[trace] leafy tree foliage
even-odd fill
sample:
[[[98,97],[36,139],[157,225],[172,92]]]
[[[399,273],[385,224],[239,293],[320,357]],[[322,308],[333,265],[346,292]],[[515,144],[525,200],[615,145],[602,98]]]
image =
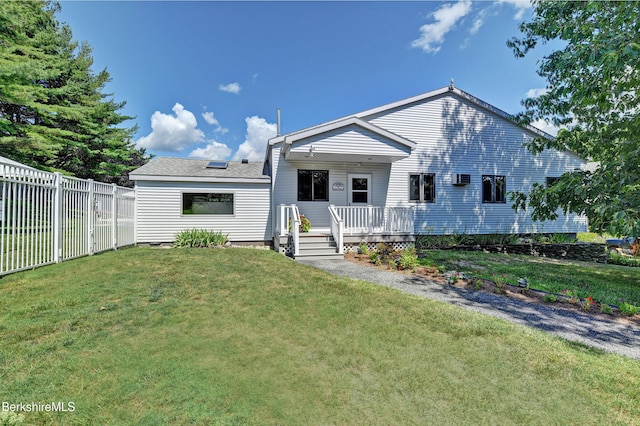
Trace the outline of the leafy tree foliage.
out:
[[[60,5],[45,0],[17,2],[0,2],[0,155],[40,168],[69,173],[78,177],[108,182],[126,183],[126,172],[146,161],[145,153],[134,148],[130,140],[136,128],[118,127],[124,122],[132,118],[119,113],[126,103],[114,101],[110,95],[102,93],[110,77],[106,69],[96,74],[91,69],[93,61],[89,44],[73,42],[71,28],[58,22],[55,17]]]
[[[633,1],[623,2],[579,1],[535,1],[532,21],[520,24],[522,38],[514,38],[507,43],[517,57],[524,57],[539,44],[554,41],[564,46],[540,60],[538,74],[547,80],[547,92],[538,97],[525,99],[523,103],[526,110],[520,117],[526,124],[538,119],[548,119],[556,125],[565,127],[554,140],[539,137],[527,147],[535,154],[547,149],[569,150],[582,157],[600,163],[594,172],[584,171],[567,173],[555,184],[549,187],[537,184],[529,194],[512,193],[515,208],[531,207],[533,219],[555,219],[559,210],[584,214],[588,217],[592,230],[620,235],[640,236],[640,101],[638,90],[640,84],[640,3]]]

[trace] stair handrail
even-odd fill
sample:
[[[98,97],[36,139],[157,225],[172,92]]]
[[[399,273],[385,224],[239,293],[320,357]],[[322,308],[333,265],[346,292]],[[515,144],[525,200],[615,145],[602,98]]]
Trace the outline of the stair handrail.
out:
[[[280,237],[287,236],[291,238],[293,245],[293,256],[299,254],[299,231],[301,222],[300,215],[298,208],[295,204],[290,205],[280,204],[279,207],[276,220],[276,234]]]
[[[340,217],[335,206],[336,205],[329,205],[328,209],[329,209],[331,220],[331,232],[334,239],[336,243],[338,250],[338,254],[344,254],[344,246],[343,242],[344,236],[344,221]]]
[[[291,222],[292,220],[291,232],[293,243],[293,255],[294,257],[299,255],[300,237],[299,238],[301,220],[299,211],[298,206],[294,204],[290,206],[291,208]]]

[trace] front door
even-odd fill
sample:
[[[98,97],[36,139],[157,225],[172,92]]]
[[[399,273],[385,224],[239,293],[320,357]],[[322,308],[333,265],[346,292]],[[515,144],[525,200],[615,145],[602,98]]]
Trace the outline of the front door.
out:
[[[362,206],[371,204],[371,174],[348,174],[348,204],[351,206]]]

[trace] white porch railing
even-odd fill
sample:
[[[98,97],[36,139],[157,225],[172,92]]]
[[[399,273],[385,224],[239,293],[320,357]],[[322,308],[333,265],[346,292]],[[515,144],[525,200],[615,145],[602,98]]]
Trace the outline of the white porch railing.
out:
[[[134,220],[135,191],[131,189],[36,170],[0,162],[0,275],[44,265],[120,247],[135,244]]]
[[[339,218],[343,219],[344,225],[344,232],[348,234],[353,234],[364,233],[368,234],[385,233],[414,233],[414,207],[390,207],[368,206],[335,206],[334,208]]]
[[[331,233],[337,246],[338,250],[338,254],[344,254],[344,221],[340,217],[334,205],[330,205],[328,209],[330,213],[331,219]]]
[[[294,252],[293,253],[294,257],[299,254],[299,229],[301,221],[300,218],[300,214],[298,208],[295,204],[289,205],[281,204],[277,212],[278,216],[276,222],[277,227],[276,232],[278,236],[290,236],[292,239]]]

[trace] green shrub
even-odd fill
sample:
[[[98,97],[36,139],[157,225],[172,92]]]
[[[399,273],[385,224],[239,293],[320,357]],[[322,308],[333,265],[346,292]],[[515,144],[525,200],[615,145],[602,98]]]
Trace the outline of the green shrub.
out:
[[[184,248],[208,248],[222,246],[228,241],[228,234],[224,234],[219,231],[212,231],[200,229],[183,230],[176,234],[176,239],[173,247]]]
[[[368,255],[370,252],[368,245],[366,242],[361,242],[358,247],[358,250],[360,254]]]
[[[552,294],[545,294],[543,298],[543,301],[547,303],[554,303],[558,300],[556,295]]]
[[[453,285],[458,282],[459,279],[463,278],[462,274],[458,271],[450,271],[445,273],[445,279],[447,284],[452,285]]]
[[[553,234],[549,234],[548,239],[549,243],[555,244],[559,244],[574,243],[577,241],[576,238],[570,235],[565,234],[561,233],[551,233]]]
[[[406,249],[402,251],[400,258],[398,260],[398,269],[410,269],[415,270],[418,263],[418,257],[416,252],[415,247],[411,246]]]
[[[394,250],[392,246],[386,243],[378,243],[376,247],[376,251],[382,256],[389,256]]]
[[[621,314],[628,316],[632,316],[637,315],[640,311],[640,307],[633,305],[623,301],[621,301],[621,302],[618,307],[619,307]]]
[[[512,244],[518,241],[518,236],[515,234],[478,234],[469,237],[467,244],[474,245],[501,245]]]
[[[454,233],[456,234],[439,235],[441,234],[431,235],[418,235],[416,238],[416,246],[422,249],[449,247],[464,245],[478,245],[482,246],[493,245],[501,245],[512,244],[518,241],[518,235],[506,233],[507,234],[477,234],[471,235],[463,233]]]
[[[613,312],[613,311],[610,305],[606,304],[603,303],[600,308],[601,312],[602,313],[611,315]]]
[[[378,251],[373,251],[369,254],[369,258],[372,263],[379,266],[382,263],[380,255]]]
[[[628,256],[623,255],[617,252],[609,251],[607,257],[607,262],[610,264],[614,264],[623,266],[640,267],[640,259]]]

